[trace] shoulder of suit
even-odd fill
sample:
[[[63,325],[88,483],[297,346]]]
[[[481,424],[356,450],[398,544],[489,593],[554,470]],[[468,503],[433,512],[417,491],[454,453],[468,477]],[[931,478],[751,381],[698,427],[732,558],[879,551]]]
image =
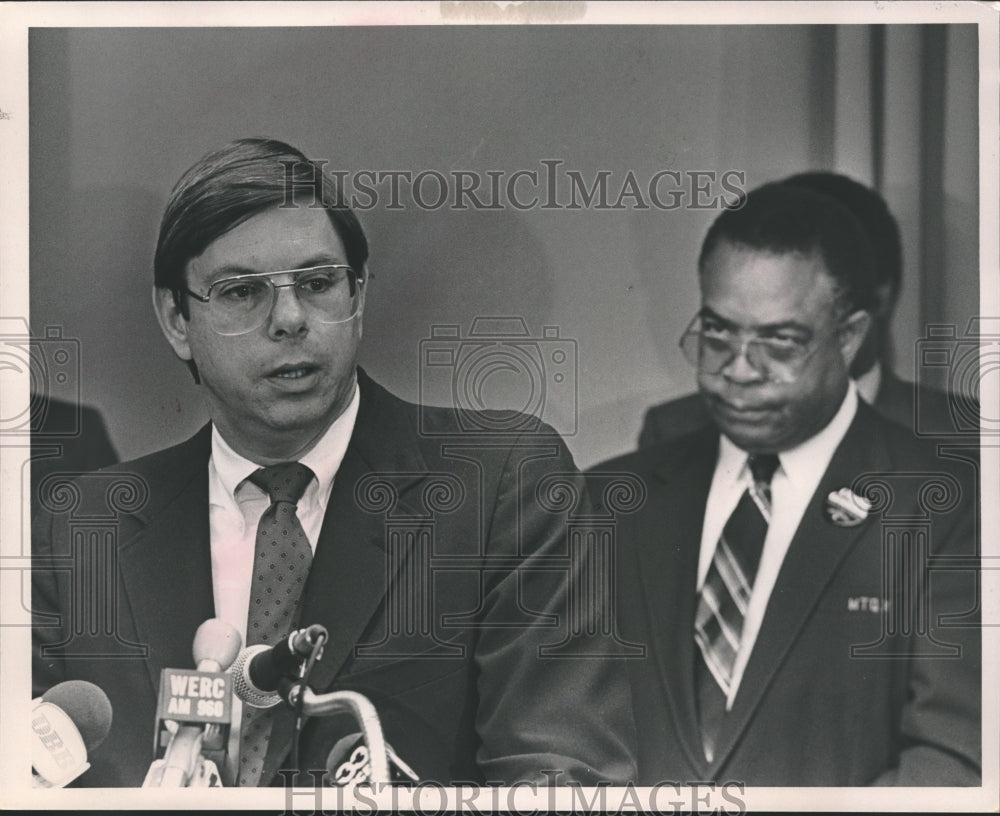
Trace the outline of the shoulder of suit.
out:
[[[473,459],[479,464],[481,477],[489,479],[512,472],[511,468],[531,460],[535,462],[530,468],[535,474],[541,469],[571,473],[576,470],[572,455],[562,438],[551,427],[534,417],[518,413],[461,411],[450,407],[421,405],[398,398],[359,370],[361,403],[350,445],[366,464],[376,470],[397,469],[453,472],[467,467],[458,465],[458,459]],[[526,474],[518,471],[517,479]]]
[[[949,447],[954,447],[955,440],[941,444],[942,440],[919,435],[910,427],[887,417],[859,400],[858,413],[854,423],[872,440],[872,444],[879,446],[887,452],[894,471],[911,471],[915,472],[946,471],[960,474],[967,469],[962,464],[962,456],[948,455]],[[963,478],[969,475],[963,472]],[[959,445],[964,440],[958,439]]]
[[[436,406],[410,402],[395,395],[359,368],[358,376],[363,400],[368,400],[368,416],[377,423],[392,422],[403,422],[422,439],[453,438],[496,441],[526,436],[560,438],[556,430],[536,416],[516,411],[485,410],[477,411],[449,406]]]
[[[711,425],[711,418],[701,395],[696,392],[651,407],[647,410],[640,436],[640,445],[644,446],[682,437],[701,428]]]
[[[150,480],[159,480],[206,467],[211,453],[211,424],[206,424],[187,440],[133,459],[114,464],[96,471],[103,474],[118,473],[137,475]]]
[[[142,457],[118,463],[93,471],[78,473],[56,471],[41,478],[37,494],[39,524],[45,525],[44,519],[66,513],[99,517],[113,510],[116,521],[123,522],[130,516],[156,515],[162,507],[168,504],[192,485],[203,481],[206,487],[203,493],[207,505],[207,464],[211,447],[211,425],[205,425],[195,436],[177,445],[157,451]]]
[[[634,451],[620,455],[604,461],[588,469],[587,473],[600,472],[613,472],[644,473],[660,471],[674,463],[686,461],[693,457],[716,456],[719,434],[715,427],[709,423],[698,427],[684,434],[651,444]]]
[[[669,419],[687,416],[703,407],[704,403],[703,399],[698,392],[693,392],[650,407],[647,412],[647,416],[659,419]]]
[[[90,432],[104,432],[104,420],[100,411],[89,405],[68,402],[53,398],[48,398],[35,393],[31,395],[32,406],[30,425],[31,433],[59,436],[73,437]]]
[[[977,427],[979,423],[979,403],[975,397],[949,393],[922,383],[906,381],[891,373],[886,375],[873,405],[882,415],[906,427],[926,429],[952,429],[958,422],[968,427]]]

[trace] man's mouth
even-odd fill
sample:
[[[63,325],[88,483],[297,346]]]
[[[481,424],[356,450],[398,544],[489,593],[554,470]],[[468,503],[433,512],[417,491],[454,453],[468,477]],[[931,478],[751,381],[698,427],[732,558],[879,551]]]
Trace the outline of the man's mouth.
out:
[[[270,372],[268,376],[274,378],[285,380],[291,380],[300,379],[309,375],[317,371],[318,367],[311,364],[303,363],[301,364],[292,364],[284,365]]]
[[[772,406],[765,404],[757,405],[750,403],[732,402],[716,397],[713,401],[718,409],[727,415],[748,419],[761,418],[770,414],[773,410]]]

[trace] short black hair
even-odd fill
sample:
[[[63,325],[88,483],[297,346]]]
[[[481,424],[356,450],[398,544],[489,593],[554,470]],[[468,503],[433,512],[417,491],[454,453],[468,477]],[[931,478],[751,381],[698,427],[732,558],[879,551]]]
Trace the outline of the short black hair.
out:
[[[829,196],[850,210],[866,233],[874,255],[874,274],[877,287],[889,283],[898,294],[902,279],[902,249],[899,225],[882,196],[873,189],[845,175],[823,171],[811,171],[790,176],[783,183],[806,188]]]
[[[181,313],[187,319],[185,267],[189,260],[199,255],[216,239],[265,209],[299,201],[306,190],[313,195],[309,205],[323,206],[344,246],[348,264],[363,276],[368,256],[368,244],[361,225],[353,211],[344,202],[341,189],[332,175],[324,171],[325,162],[310,160],[299,150],[286,143],[270,138],[245,138],[233,141],[204,156],[184,173],[172,190],[162,218],[154,259],[154,282],[156,287],[171,290]]]
[[[798,186],[777,182],[759,187],[748,194],[742,207],[723,211],[712,224],[703,242],[699,259],[699,269],[703,269],[708,255],[723,242],[780,255],[795,253],[806,255],[818,254],[834,282],[839,306],[848,313],[860,309],[871,311],[875,304],[875,290],[873,253],[865,232],[850,211],[829,196]]]

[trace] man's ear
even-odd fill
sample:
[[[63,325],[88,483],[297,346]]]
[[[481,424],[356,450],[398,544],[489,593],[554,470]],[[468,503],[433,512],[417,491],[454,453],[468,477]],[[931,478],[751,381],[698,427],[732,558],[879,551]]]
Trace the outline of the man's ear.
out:
[[[849,369],[854,359],[859,351],[872,324],[871,316],[868,311],[860,310],[849,315],[842,323],[838,331],[840,349],[845,362],[845,366]]]
[[[368,284],[372,277],[371,273],[367,270],[367,264],[364,269],[364,285],[360,286],[359,295],[359,303],[357,315],[355,316],[357,336],[359,340],[363,337],[363,324],[364,310],[366,299],[366,295]]]
[[[172,291],[165,288],[153,287],[153,304],[162,332],[179,358],[186,361],[192,360],[192,354],[188,340],[188,321],[180,312]]]

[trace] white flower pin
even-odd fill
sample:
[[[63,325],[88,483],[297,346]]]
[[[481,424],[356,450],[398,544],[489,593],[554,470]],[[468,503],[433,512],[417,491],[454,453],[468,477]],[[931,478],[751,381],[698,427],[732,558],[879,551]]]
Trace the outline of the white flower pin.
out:
[[[832,522],[836,525],[846,527],[851,527],[859,525],[866,519],[871,508],[871,502],[846,487],[844,487],[836,491],[831,491],[827,498],[826,511]]]

